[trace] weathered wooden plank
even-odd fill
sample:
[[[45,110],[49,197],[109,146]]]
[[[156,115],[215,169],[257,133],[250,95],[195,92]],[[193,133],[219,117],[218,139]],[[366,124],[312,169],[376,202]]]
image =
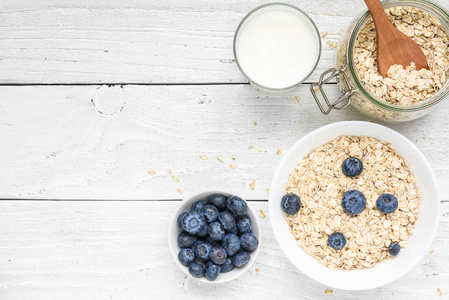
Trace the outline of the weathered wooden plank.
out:
[[[232,41],[235,29],[243,16],[253,8],[265,2],[260,0],[242,1],[218,1],[206,0],[190,1],[174,0],[136,1],[132,0],[70,1],[45,1],[5,0],[0,3],[0,83],[158,83],[245,82],[233,60]],[[310,14],[321,31],[330,33],[323,40],[322,59],[317,70],[310,80],[315,80],[323,70],[334,66],[335,49],[330,49],[326,42],[336,41],[352,19],[366,8],[361,0],[317,0],[313,1],[290,1]],[[445,0],[435,1],[444,4]]]
[[[260,220],[264,239],[258,259],[248,272],[238,279],[225,284],[205,285],[186,280],[184,273],[176,266],[167,248],[167,225],[173,211],[180,202],[159,202],[125,201],[108,202],[56,201],[0,201],[0,293],[0,298],[9,300],[26,299],[178,299],[218,298],[241,299],[245,298],[272,299],[280,295],[284,298],[323,299],[326,287],[310,279],[300,272],[289,262],[280,249],[272,233],[266,202],[251,202],[250,207],[258,212],[262,208],[268,216]],[[404,277],[391,284],[374,290],[350,292],[335,290],[332,296],[341,299],[441,299],[436,292],[439,287],[446,297],[449,292],[449,255],[447,251],[449,244],[449,204],[443,204],[442,209],[442,218],[431,254],[426,255],[422,262]]]
[[[291,93],[268,95],[248,85],[224,86],[134,86],[114,87],[80,86],[0,87],[0,166],[0,198],[91,199],[177,199],[184,196],[176,190],[181,189],[186,193],[194,193],[204,189],[218,189],[231,191],[249,199],[267,199],[271,177],[282,157],[276,154],[276,149],[282,149],[283,153],[305,134],[328,123],[347,120],[368,120],[352,108],[326,116],[320,113],[306,85]],[[435,112],[414,122],[389,125],[416,143],[429,160],[438,178],[441,198],[449,200],[449,159],[447,155],[449,130],[445,113],[449,108],[449,102],[445,101]],[[334,85],[328,88],[330,94],[335,98],[338,88]],[[169,169],[180,178],[179,182],[173,181]],[[254,179],[256,183],[255,191],[248,188]],[[216,156],[222,156],[225,162],[219,162]],[[199,155],[208,155],[208,160],[201,159]],[[149,175],[148,170],[154,170],[157,174]],[[301,97],[300,102],[294,100],[295,95]],[[94,99],[95,109],[90,99]],[[230,168],[233,163],[238,168]]]

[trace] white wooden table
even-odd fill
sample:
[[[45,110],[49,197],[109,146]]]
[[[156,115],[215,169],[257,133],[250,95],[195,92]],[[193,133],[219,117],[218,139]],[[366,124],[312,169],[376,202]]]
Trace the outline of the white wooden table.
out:
[[[250,86],[238,70],[232,55],[232,41],[235,28],[247,11],[267,1],[249,0],[214,1],[210,0],[106,0],[48,1],[1,0],[0,8],[0,299],[105,299],[226,298],[263,299],[274,298],[317,299],[328,298],[351,299],[449,299],[449,200],[449,100],[428,116],[409,123],[387,125],[414,141],[429,160],[438,179],[442,210],[440,226],[431,251],[409,274],[389,285],[369,291],[351,292],[335,290],[331,296],[324,293],[327,288],[303,275],[283,255],[272,233],[267,206],[268,188],[274,171],[282,156],[275,153],[277,148],[286,151],[304,134],[325,124],[345,120],[367,120],[351,108],[326,116],[320,113],[308,91],[308,83],[290,93],[269,95]],[[176,266],[167,249],[167,223],[183,196],[207,189],[219,189],[233,192],[249,200],[254,211],[264,210],[268,216],[261,220],[264,242],[256,263],[238,280],[218,285],[205,285],[186,280],[184,273]],[[291,2],[309,13],[322,33],[329,32],[323,40],[322,59],[317,70],[310,80],[316,80],[321,71],[333,66],[335,52],[325,42],[336,42],[348,23],[364,8],[363,0],[297,0]],[[173,180],[169,170],[180,178],[179,183]],[[329,88],[335,96],[339,90],[335,85]],[[254,191],[249,186],[254,180],[256,184]],[[449,8],[448,0],[438,0],[443,3]],[[201,159],[199,155],[208,155],[208,160]]]

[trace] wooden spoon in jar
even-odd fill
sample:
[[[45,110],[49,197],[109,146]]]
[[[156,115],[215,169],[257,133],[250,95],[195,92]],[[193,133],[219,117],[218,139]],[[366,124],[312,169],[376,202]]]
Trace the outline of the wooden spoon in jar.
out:
[[[386,77],[390,66],[395,64],[402,65],[404,68],[414,62],[417,70],[425,69],[429,69],[427,60],[421,48],[410,38],[397,29],[388,18],[380,1],[381,0],[364,0],[370,11],[375,24],[377,40],[377,63],[380,74],[384,77]]]

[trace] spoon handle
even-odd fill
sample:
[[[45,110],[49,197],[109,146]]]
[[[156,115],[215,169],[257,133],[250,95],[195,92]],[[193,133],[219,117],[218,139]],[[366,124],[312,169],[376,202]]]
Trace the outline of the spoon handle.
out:
[[[364,0],[371,13],[372,16],[375,24],[376,30],[381,30],[388,27],[393,24],[389,21],[389,20],[380,1],[381,0]]]

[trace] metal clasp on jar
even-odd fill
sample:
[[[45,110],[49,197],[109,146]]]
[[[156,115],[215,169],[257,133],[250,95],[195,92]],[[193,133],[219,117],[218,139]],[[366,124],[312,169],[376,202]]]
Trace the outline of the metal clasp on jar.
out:
[[[330,113],[334,109],[339,110],[344,108],[348,106],[351,102],[351,96],[359,90],[351,88],[349,81],[344,71],[346,70],[347,66],[345,66],[342,70],[338,70],[335,68],[330,69],[326,71],[321,75],[318,83],[313,83],[310,85],[310,89],[314,98],[322,113],[326,115]],[[337,83],[339,83],[341,79],[343,83],[342,94],[335,102],[331,103],[330,102],[325,92],[324,93],[323,85],[329,82],[335,78]],[[321,102],[317,94],[313,88],[318,87],[321,94],[325,102],[325,105]]]

